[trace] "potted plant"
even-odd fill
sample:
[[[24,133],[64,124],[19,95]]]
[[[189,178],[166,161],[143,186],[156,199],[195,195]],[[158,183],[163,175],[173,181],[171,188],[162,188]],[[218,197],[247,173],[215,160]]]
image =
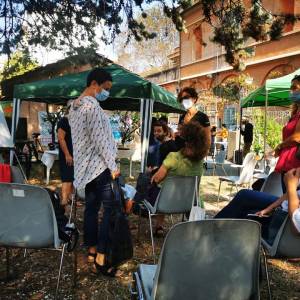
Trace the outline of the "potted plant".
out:
[[[139,117],[138,117],[137,113],[127,112],[120,112],[118,113],[119,117],[119,127],[120,131],[122,148],[125,149],[130,149],[125,145],[128,144],[134,140],[134,134],[136,130],[140,127]]]

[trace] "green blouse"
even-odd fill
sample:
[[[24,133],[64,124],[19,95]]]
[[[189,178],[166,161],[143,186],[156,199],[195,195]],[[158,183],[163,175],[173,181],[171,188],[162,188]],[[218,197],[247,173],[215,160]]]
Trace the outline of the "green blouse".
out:
[[[177,175],[186,176],[202,176],[203,172],[203,160],[200,160],[196,162],[195,161],[193,162],[186,158],[182,155],[181,151],[177,151],[179,152],[170,152],[163,162],[164,167],[168,170],[168,176],[173,176]]]

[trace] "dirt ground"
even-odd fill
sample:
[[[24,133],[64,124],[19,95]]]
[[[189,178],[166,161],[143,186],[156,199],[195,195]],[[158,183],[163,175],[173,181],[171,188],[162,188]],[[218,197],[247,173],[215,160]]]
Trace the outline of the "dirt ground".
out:
[[[77,249],[77,274],[76,287],[73,289],[73,271],[74,253],[67,253],[65,257],[59,299],[73,300],[82,299],[94,300],[103,299],[111,300],[124,299],[130,299],[129,286],[132,279],[132,274],[140,263],[152,263],[152,254],[148,221],[143,218],[140,240],[137,239],[137,230],[133,228],[132,233],[134,245],[134,258],[120,267],[124,273],[120,279],[107,278],[100,275],[97,276],[91,273],[91,267],[86,260],[86,250],[82,244],[83,205],[77,208],[76,223],[80,231],[80,239]],[[29,250],[24,258],[24,251],[19,248],[12,251],[12,281],[0,281],[0,300],[8,299],[25,300],[53,299],[58,271],[60,253],[52,250]],[[273,293],[273,299],[300,299],[300,262],[294,262],[283,260],[270,260],[270,269],[271,285]],[[206,204],[208,216],[212,216],[229,201],[227,197],[222,197],[219,206],[217,206],[218,177],[208,176],[203,176],[201,183],[201,194]],[[44,185],[44,175],[43,168],[38,164],[33,167],[32,178],[29,183]],[[56,164],[52,171],[49,187],[53,189],[59,189],[60,183]],[[5,275],[5,250],[0,247],[0,277]],[[158,256],[162,245],[163,237],[155,238],[156,252]],[[265,280],[261,286],[261,299],[267,299]],[[126,161],[122,161],[121,170],[124,175],[128,175],[128,165]],[[137,225],[138,219],[134,214],[129,217],[131,226]],[[230,189],[225,184],[221,191],[221,195],[229,195]],[[135,164],[135,174],[137,176],[139,165]],[[126,177],[127,181],[133,182],[135,181]]]

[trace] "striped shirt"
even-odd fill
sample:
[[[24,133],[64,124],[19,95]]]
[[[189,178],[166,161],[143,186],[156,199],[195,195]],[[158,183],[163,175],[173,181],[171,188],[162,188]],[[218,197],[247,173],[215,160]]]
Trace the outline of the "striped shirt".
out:
[[[83,98],[73,101],[68,118],[71,127],[73,148],[74,172],[74,186],[78,189],[83,189],[90,182],[108,168],[112,171],[117,170],[117,166],[115,161],[117,152],[116,144],[113,137],[109,119],[95,98],[90,96],[85,96]]]

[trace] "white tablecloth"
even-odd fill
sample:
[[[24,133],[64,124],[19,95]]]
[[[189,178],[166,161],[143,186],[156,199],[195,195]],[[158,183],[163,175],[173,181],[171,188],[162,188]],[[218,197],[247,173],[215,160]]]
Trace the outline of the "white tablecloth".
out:
[[[117,159],[126,158],[130,160],[130,166],[129,173],[129,177],[132,177],[132,166],[133,156],[135,155],[136,151],[136,149],[118,149],[117,155]],[[120,165],[119,163],[119,167],[120,169]]]
[[[47,167],[47,172],[46,183],[49,184],[50,174],[51,169],[53,166],[55,160],[58,159],[58,153],[59,153],[58,149],[54,149],[56,150],[48,150],[44,152],[41,158],[42,163]],[[117,159],[126,158],[130,160],[130,165],[129,176],[132,177],[132,161],[138,160],[138,153],[141,149],[118,149],[117,155]],[[133,156],[137,156],[137,158],[133,160]]]
[[[49,184],[50,172],[51,169],[54,163],[54,162],[58,157],[58,153],[59,153],[58,149],[54,149],[56,150],[48,150],[44,152],[41,158],[42,163],[47,167],[46,184]]]

